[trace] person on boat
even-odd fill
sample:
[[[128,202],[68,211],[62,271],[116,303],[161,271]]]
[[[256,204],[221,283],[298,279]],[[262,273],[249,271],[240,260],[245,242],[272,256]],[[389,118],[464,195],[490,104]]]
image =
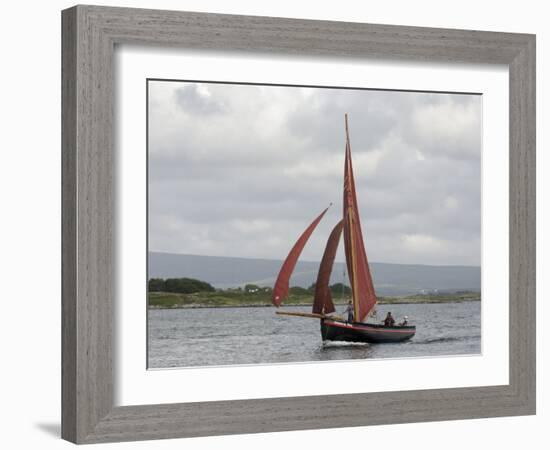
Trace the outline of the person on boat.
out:
[[[391,312],[388,312],[386,317],[384,321],[384,326],[389,327],[393,327],[395,324],[395,320],[392,315]]]
[[[399,325],[402,326],[407,326],[408,324],[408,316],[404,316],[403,320],[402,321]]]
[[[347,322],[349,323],[353,323],[354,317],[353,318],[354,314],[352,303],[350,300],[347,305],[346,309],[344,313],[347,314]]]

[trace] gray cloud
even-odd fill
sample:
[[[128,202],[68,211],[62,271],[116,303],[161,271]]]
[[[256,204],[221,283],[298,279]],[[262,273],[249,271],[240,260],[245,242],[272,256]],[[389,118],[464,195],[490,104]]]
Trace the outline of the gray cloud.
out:
[[[185,111],[195,114],[207,114],[205,115],[227,112],[227,106],[221,101],[218,98],[207,95],[207,91],[201,93],[200,85],[196,84],[189,84],[175,90],[174,95],[176,103]]]
[[[372,261],[435,264],[480,264],[481,96],[401,92],[161,82],[149,82],[149,250],[212,255],[275,258],[283,258],[299,234],[329,202],[335,203],[304,250],[303,259],[317,260],[321,256],[328,233],[341,214],[344,143],[344,113],[348,112],[357,188],[368,256]]]

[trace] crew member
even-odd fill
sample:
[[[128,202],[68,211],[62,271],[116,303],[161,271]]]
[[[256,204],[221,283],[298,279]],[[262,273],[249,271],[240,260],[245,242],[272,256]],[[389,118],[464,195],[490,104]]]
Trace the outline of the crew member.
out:
[[[350,300],[347,305],[346,309],[344,313],[346,314],[347,312],[347,322],[349,323],[353,323],[354,318],[354,314],[352,302]]]
[[[389,327],[393,327],[395,324],[395,320],[392,315],[391,312],[388,312],[386,317],[384,321],[384,326]]]

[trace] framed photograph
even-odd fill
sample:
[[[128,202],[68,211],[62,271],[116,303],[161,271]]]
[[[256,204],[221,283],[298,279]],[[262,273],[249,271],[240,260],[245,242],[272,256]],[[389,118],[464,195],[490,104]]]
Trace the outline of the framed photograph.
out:
[[[87,6],[76,6],[62,12],[63,34],[63,205],[62,436],[71,442],[86,443],[279,431],[531,414],[535,413],[535,43],[534,35]]]

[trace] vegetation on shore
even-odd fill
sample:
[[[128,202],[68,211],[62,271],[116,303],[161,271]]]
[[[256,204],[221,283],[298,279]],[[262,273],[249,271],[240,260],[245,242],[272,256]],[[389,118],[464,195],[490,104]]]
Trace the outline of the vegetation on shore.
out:
[[[155,280],[160,289],[151,289],[151,279],[149,284],[148,303],[150,308],[189,308],[212,307],[254,307],[271,306],[271,288],[258,286],[250,284],[243,288],[229,289],[215,289],[209,285],[206,289],[200,284],[205,282],[194,283],[199,280],[184,279],[188,281],[181,283],[171,282],[162,284]],[[379,304],[422,303],[437,303],[475,301],[480,301],[480,292],[463,291],[454,293],[431,293],[397,297],[378,297]],[[309,288],[292,287],[288,298],[283,302],[287,306],[311,305],[313,301],[314,285]],[[336,305],[346,304],[350,296],[350,288],[339,283],[331,286],[333,300]],[[178,292],[167,292],[163,290],[167,286],[174,289],[177,285]]]
[[[168,292],[185,294],[189,294],[197,292],[214,292],[215,288],[207,282],[191,278],[170,278],[166,279],[156,278],[151,278],[148,283],[148,288],[149,292]]]

